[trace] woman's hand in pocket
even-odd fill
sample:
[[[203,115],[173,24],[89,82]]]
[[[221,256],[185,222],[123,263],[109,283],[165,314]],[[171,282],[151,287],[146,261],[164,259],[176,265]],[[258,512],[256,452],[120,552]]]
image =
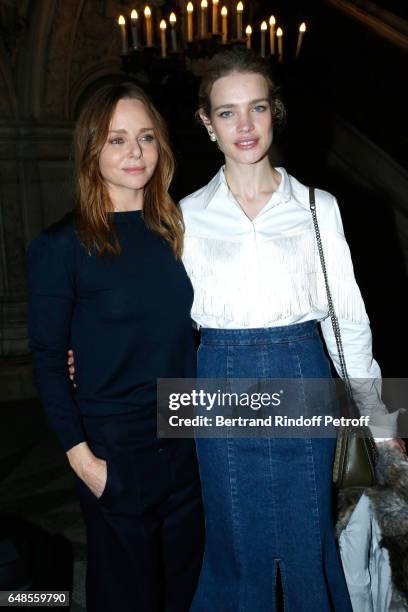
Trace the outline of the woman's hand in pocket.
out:
[[[97,498],[101,497],[104,491],[107,481],[107,464],[105,460],[98,457],[93,453],[86,442],[81,442],[67,451],[67,457],[72,468],[76,474],[85,484]]]
[[[94,456],[92,461],[83,472],[82,479],[91,491],[97,498],[101,497],[105,489],[107,481],[107,464],[106,460]]]

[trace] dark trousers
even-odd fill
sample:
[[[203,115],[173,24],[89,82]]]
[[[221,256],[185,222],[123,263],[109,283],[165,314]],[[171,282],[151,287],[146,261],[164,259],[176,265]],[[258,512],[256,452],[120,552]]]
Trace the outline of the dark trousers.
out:
[[[204,525],[200,486],[194,442],[190,440],[158,440],[151,432],[151,426],[143,427],[134,415],[121,415],[113,417],[85,417],[84,423],[89,445],[95,454],[107,461],[108,480],[102,495],[98,500],[82,481],[77,479],[79,494],[87,529],[88,559],[86,588],[87,588],[87,612],[188,612],[193,597],[201,568],[203,549]]]

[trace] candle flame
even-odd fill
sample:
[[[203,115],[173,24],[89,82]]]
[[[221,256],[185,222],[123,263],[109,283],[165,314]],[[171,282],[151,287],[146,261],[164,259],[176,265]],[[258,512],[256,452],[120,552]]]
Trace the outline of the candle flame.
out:
[[[150,17],[151,15],[151,10],[149,6],[146,6],[144,10],[144,13],[145,17]]]
[[[169,20],[171,24],[177,23],[176,22],[176,16],[174,12],[173,11],[170,15]]]
[[[227,8],[225,7],[226,6],[222,7],[221,11],[221,15],[224,17],[227,16],[228,12]]]
[[[261,25],[261,31],[266,31],[267,29],[267,25],[266,21],[263,21]]]
[[[213,5],[218,6],[219,2],[219,0],[212,0]]]
[[[208,7],[208,3],[207,0],[202,0],[201,3],[201,8],[203,8],[203,9]]]
[[[239,2],[238,2],[237,6],[237,10],[238,12],[242,12],[244,9],[244,7],[242,1],[241,1]]]
[[[299,28],[299,32],[305,32],[306,30],[306,23],[304,22],[303,21]]]
[[[131,19],[134,20],[138,19],[138,14],[136,10],[137,9],[133,9],[131,13]]]
[[[279,27],[276,32],[276,36],[278,37],[282,37],[283,36],[283,32],[282,28]]]
[[[249,25],[248,25],[245,30],[245,34],[248,36],[250,36],[252,33],[252,27]]]
[[[187,5],[187,11],[190,13],[192,13],[194,9],[194,7],[192,3],[193,2],[189,2]]]
[[[163,18],[160,23],[160,29],[162,30],[166,30],[167,27],[166,22]]]
[[[123,15],[120,15],[118,19],[118,23],[121,27],[122,26],[126,24],[126,21]]]
[[[276,24],[276,20],[274,16],[272,15],[269,20],[269,25],[273,26],[274,25]]]

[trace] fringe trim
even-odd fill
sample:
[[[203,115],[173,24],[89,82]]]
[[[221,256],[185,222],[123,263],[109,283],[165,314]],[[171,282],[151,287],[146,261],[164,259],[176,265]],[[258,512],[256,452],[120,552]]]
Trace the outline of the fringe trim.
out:
[[[302,316],[316,311],[326,313],[328,309],[325,287],[315,236],[310,230],[300,234],[269,240],[258,239],[258,245],[252,240],[236,242],[186,235],[183,260],[194,288],[195,295],[192,311],[192,317],[214,317],[236,322],[238,326],[247,327],[255,322],[271,323],[292,317]],[[341,235],[333,233],[321,233],[331,291],[337,316],[341,319],[362,323],[368,320],[361,294],[355,280],[349,248],[345,240]]]

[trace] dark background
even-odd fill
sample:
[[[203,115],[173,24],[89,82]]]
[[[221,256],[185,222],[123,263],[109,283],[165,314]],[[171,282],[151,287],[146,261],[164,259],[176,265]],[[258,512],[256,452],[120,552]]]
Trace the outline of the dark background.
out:
[[[73,126],[82,103],[101,83],[129,78],[121,69],[120,42],[113,20],[139,3],[104,1],[43,0],[0,2],[0,468],[0,590],[8,585],[35,588],[73,588],[73,611],[84,610],[85,541],[84,528],[70,472],[63,454],[48,428],[32,384],[30,358],[27,346],[24,252],[31,239],[70,208],[73,201],[71,141]],[[272,155],[275,165],[281,165],[302,182],[328,190],[337,196],[358,280],[372,325],[375,355],[386,377],[406,377],[407,314],[406,273],[408,266],[407,139],[405,114],[408,107],[405,83],[408,40],[405,3],[396,1],[337,0],[246,1],[244,23],[258,24],[273,13],[284,29],[284,63],[272,67],[288,112],[287,126],[276,135]],[[176,200],[209,182],[223,160],[195,118],[197,80],[191,72],[171,73],[168,78],[148,80],[148,88],[168,121],[178,167],[171,191]],[[293,59],[298,27],[303,20],[308,24],[299,60]],[[254,48],[259,46],[259,30],[254,28]],[[170,8],[170,2],[160,5],[164,14]],[[358,17],[349,7],[359,10]]]

